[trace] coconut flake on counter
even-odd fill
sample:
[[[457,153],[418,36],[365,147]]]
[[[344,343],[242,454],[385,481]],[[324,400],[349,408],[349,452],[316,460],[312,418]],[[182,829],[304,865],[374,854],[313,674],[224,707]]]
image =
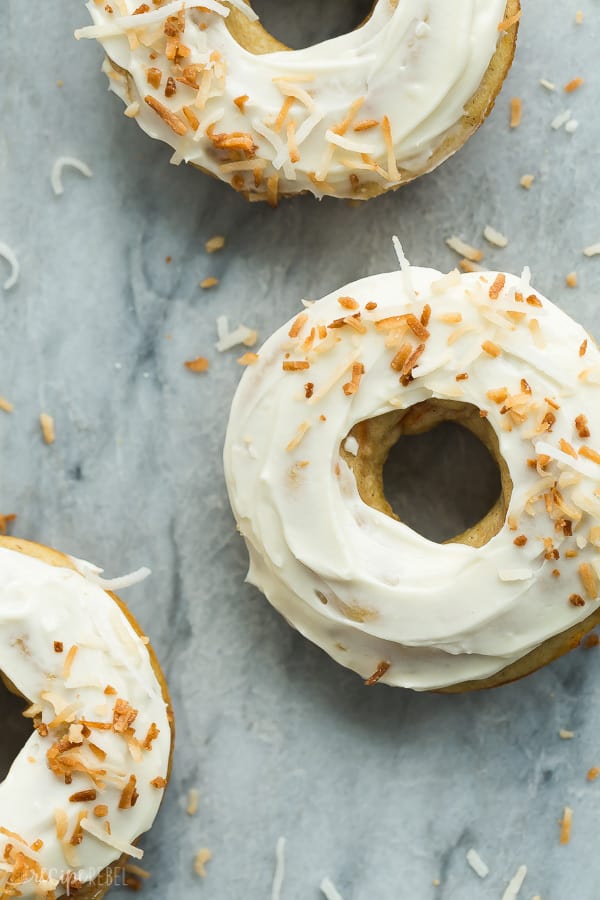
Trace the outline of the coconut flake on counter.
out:
[[[588,257],[591,257],[600,254],[600,242],[590,245],[583,249],[583,254]]]
[[[223,315],[217,317],[216,323],[218,340],[215,345],[218,352],[223,352],[241,344],[252,347],[256,344],[258,337],[257,331],[241,323],[234,329],[230,331],[227,317]]]
[[[535,175],[529,173],[525,173],[520,179],[520,184],[524,189],[529,190],[531,187],[535,179]]]
[[[62,180],[62,173],[64,168],[70,168],[74,169],[86,177],[91,178],[93,174],[89,166],[82,160],[76,157],[62,156],[56,159],[52,167],[50,178],[52,187],[54,194],[58,196],[63,194],[64,190]]]
[[[494,246],[502,248],[506,247],[508,244],[508,238],[490,225],[486,225],[483,231],[483,236],[488,242]]]
[[[546,79],[540,79],[540,85],[549,91],[554,92],[557,90],[556,84]]]
[[[275,868],[272,886],[271,900],[281,900],[281,890],[283,885],[285,873],[285,849],[286,841],[285,837],[281,836],[277,839],[276,850],[276,859]]]
[[[466,860],[469,865],[480,878],[485,878],[489,873],[490,869],[473,847],[466,852]]]
[[[551,126],[554,130],[558,130],[564,126],[571,118],[571,110],[564,110],[564,111],[556,115],[552,121]]]
[[[578,121],[574,119],[569,119],[565,125],[564,128],[565,131],[570,134],[573,134],[578,127]]]
[[[200,848],[197,852],[194,859],[194,870],[196,874],[203,878],[206,877],[206,865],[212,858],[212,852],[207,848]]]
[[[7,261],[11,268],[11,272],[3,284],[3,289],[8,290],[16,284],[18,280],[20,272],[20,266],[14,251],[5,242],[0,242],[0,256]]]
[[[521,865],[514,876],[510,881],[502,897],[502,900],[516,900],[519,894],[527,873],[527,868],[525,865]]]
[[[564,740],[568,740],[574,738],[575,734],[575,732],[568,730],[564,729],[560,729],[559,732],[559,737]]]
[[[483,257],[483,251],[480,250],[469,244],[456,235],[453,235],[445,241],[448,247],[461,256],[472,262],[479,262]]]
[[[323,894],[327,900],[343,900],[342,896],[338,891],[335,886],[329,878],[327,876],[321,880],[320,889]]]
[[[72,562],[78,572],[87,580],[105,590],[120,590],[136,584],[144,580],[151,574],[151,570],[147,567],[142,567],[126,575],[110,579],[100,578],[103,569],[87,561],[68,554],[68,559]]]

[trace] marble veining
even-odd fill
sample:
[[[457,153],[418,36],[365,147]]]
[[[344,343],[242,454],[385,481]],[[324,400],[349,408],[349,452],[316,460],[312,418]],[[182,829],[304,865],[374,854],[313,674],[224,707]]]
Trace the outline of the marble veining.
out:
[[[273,210],[243,201],[228,188],[184,167],[169,167],[169,150],[144,136],[106,89],[98,46],[73,41],[72,30],[88,21],[83,3],[7,2],[2,17],[0,156],[0,239],[15,249],[22,268],[17,286],[0,294],[0,393],[16,405],[11,416],[0,411],[0,456],[4,473],[0,512],[19,514],[13,532],[92,560],[115,576],[147,563],[154,575],[124,595],[153,640],[167,671],[176,706],[178,737],[173,781],[156,824],[143,843],[152,877],[143,888],[148,900],[192,895],[217,900],[270,897],[277,837],[288,838],[282,900],[318,899],[320,880],[328,874],[345,900],[497,900],[522,862],[529,869],[520,897],[559,900],[572,894],[575,876],[581,900],[597,897],[595,858],[600,783],[586,783],[586,771],[600,762],[597,738],[600,649],[578,650],[525,682],[478,696],[442,697],[364,686],[289,629],[258,593],[243,584],[247,559],[226,501],[220,452],[229,404],[240,374],[236,351],[215,352],[217,314],[256,327],[263,338],[296,311],[300,297],[315,298],[360,276],[395,266],[389,235],[399,233],[410,261],[450,268],[457,261],[443,240],[454,232],[483,247],[482,228],[489,222],[511,239],[503,251],[484,246],[488,266],[518,271],[528,263],[540,290],[599,336],[600,261],[582,257],[581,248],[600,240],[593,176],[600,131],[592,94],[599,31],[594,0],[578,0],[585,22],[575,25],[575,7],[527,0],[515,66],[487,124],[452,161],[421,182],[357,208],[333,201],[296,200]],[[48,175],[59,155],[78,155],[93,168],[92,180],[65,170],[63,196],[53,196]],[[270,2],[273,24],[311,13],[314,19],[320,4]],[[569,108],[580,124],[573,135],[549,127],[554,115]],[[560,847],[558,821],[566,804],[574,810],[571,844]],[[474,846],[491,869],[484,882],[468,867],[464,855]],[[43,410],[56,418],[56,443],[45,446],[37,418]],[[193,855],[202,846],[212,850],[205,881],[193,873]],[[521,128],[508,130],[510,96],[524,98]],[[207,375],[192,375],[182,363],[201,354],[212,363]],[[226,249],[208,257],[203,242],[217,232],[227,236]],[[197,816],[186,816],[186,793],[193,786],[201,795]],[[322,36],[335,27],[337,3],[327,5]],[[570,96],[561,87],[578,74],[590,81]],[[0,749],[0,772],[7,770],[14,735]],[[563,278],[575,269],[581,286],[568,290]],[[518,186],[527,171],[537,175],[530,192]],[[213,274],[219,286],[203,292],[198,283]],[[539,86],[540,77],[557,83],[555,94]],[[0,694],[0,713],[16,707]],[[560,728],[575,732],[572,740],[559,739]]]

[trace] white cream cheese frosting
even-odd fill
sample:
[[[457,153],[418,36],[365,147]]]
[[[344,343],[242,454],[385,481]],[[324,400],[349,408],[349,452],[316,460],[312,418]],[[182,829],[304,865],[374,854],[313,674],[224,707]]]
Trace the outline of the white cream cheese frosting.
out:
[[[527,271],[522,278],[493,272],[443,275],[431,269],[408,267],[403,271],[369,277],[346,286],[308,307],[267,341],[244,374],[233,402],[224,451],[225,470],[231,505],[250,554],[249,581],[258,587],[293,626],[341,663],[368,678],[378,672],[383,682],[424,691],[491,676],[544,642],[591,615],[597,608],[600,558],[600,353],[583,328],[530,287]],[[340,455],[340,446],[355,424],[393,410],[405,409],[428,398],[440,398],[477,406],[495,431],[514,486],[502,529],[481,548],[455,543],[439,545],[362,502],[352,471]]]
[[[173,162],[191,162],[257,199],[275,201],[279,193],[309,192],[359,198],[361,183],[374,183],[387,188],[401,183],[399,167],[409,172],[427,171],[429,159],[462,117],[466,105],[480,85],[497,46],[507,0],[376,0],[370,19],[354,31],[302,50],[253,54],[241,46],[227,28],[228,4],[210,0],[200,6],[194,0],[139,5],[137,0],[87,3],[94,25],[77,30],[76,37],[98,38],[107,54],[104,67],[112,89],[126,102],[126,112],[150,135],[174,147]],[[243,0],[231,4],[251,19],[256,17]]]
[[[98,586],[71,569],[57,567],[2,546],[0,554],[0,671],[31,704],[28,712],[35,727],[0,787],[0,894],[15,886],[23,897],[61,896],[81,883],[89,882],[125,851],[139,858],[142,854],[131,844],[152,825],[164,792],[170,755],[171,728],[160,685],[153,671],[147,647],[113,599]]]

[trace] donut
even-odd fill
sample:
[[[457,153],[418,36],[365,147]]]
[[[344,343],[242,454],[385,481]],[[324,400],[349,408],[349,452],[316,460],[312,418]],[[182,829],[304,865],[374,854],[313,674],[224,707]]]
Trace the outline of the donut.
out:
[[[520,277],[500,272],[441,273],[404,262],[400,271],[363,278],[311,304],[269,338],[243,375],[232,405],[223,456],[230,503],[251,557],[248,578],[298,631],[367,681],[425,690],[461,691],[491,687],[520,678],[570,650],[600,619],[600,352],[583,328],[531,287],[527,269]],[[468,429],[486,445],[500,469],[501,496],[479,523],[442,545],[426,539],[397,517],[385,498],[382,471],[387,454],[400,435],[423,433],[442,421],[453,421]]]
[[[129,855],[140,859],[143,852],[134,846],[135,840],[153,824],[169,777],[173,738],[172,714],[166,683],[155,655],[136,622],[118,598],[78,572],[73,559],[47,547],[15,538],[0,537],[0,646],[2,678],[9,690],[26,699],[33,730],[0,786],[0,895],[46,898],[75,895],[83,900],[100,900],[115,880]]]
[[[144,131],[174,148],[172,163],[186,162],[230,184],[250,200],[265,200],[275,206],[279,196],[310,192],[314,195],[366,199],[404,184],[436,167],[461,147],[488,115],[512,62],[520,13],[519,0],[376,0],[369,17],[357,30],[302,50],[291,51],[267,32],[245,0],[208,0],[200,6],[193,0],[137,4],[137,0],[117,0],[107,4],[89,0],[87,7],[95,24],[76,30],[76,37],[96,38],[103,46],[110,87],[126,103],[125,115],[135,118]]]

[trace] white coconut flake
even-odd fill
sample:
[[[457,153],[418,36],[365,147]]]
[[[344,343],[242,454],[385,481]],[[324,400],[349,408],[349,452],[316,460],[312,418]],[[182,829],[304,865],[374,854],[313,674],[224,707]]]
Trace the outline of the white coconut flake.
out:
[[[498,575],[501,581],[507,582],[524,581],[532,578],[534,573],[531,569],[523,568],[506,568],[498,570]]]
[[[403,277],[405,288],[411,296],[413,300],[416,300],[416,296],[410,272],[411,268],[410,264],[405,255],[400,240],[395,234],[392,238],[393,245]]]
[[[347,437],[344,443],[344,448],[346,452],[354,456],[358,455],[359,448],[359,444],[357,440],[354,436],[350,435],[351,436]]]
[[[527,866],[521,865],[514,876],[509,883],[502,897],[502,900],[516,900],[527,874]]]
[[[79,573],[87,580],[105,590],[120,590],[136,584],[144,580],[151,574],[151,570],[147,567],[142,567],[126,575],[110,579],[102,578],[101,573],[105,570],[87,561],[70,555],[69,558]]]
[[[491,244],[498,247],[503,248],[508,245],[508,238],[500,232],[495,229],[490,225],[486,225],[483,231],[484,238]]]
[[[216,320],[217,334],[219,339],[223,339],[227,335],[229,331],[228,318],[224,315],[219,315]]]
[[[466,858],[468,864],[481,879],[485,878],[489,873],[489,868],[474,848],[472,848],[467,851]]]
[[[529,266],[524,266],[521,273],[521,277],[523,293],[528,293],[530,289],[531,285],[531,271]]]
[[[350,152],[365,153],[373,156],[377,154],[379,149],[377,145],[364,143],[359,140],[346,137],[338,134],[328,129],[325,135],[326,141]]]
[[[571,114],[570,110],[565,110],[557,115],[552,121],[551,126],[554,130],[558,130],[564,126],[571,118]]]
[[[575,132],[578,127],[578,121],[574,119],[570,119],[565,125],[565,131],[571,134]]]
[[[11,272],[3,284],[3,289],[8,290],[16,284],[20,273],[20,268],[18,260],[13,250],[5,242],[0,242],[0,256],[7,261],[11,268]]]
[[[343,900],[342,896],[338,891],[332,882],[327,876],[321,881],[320,888],[321,891],[327,900]]]
[[[215,343],[216,348],[219,352],[223,352],[232,348],[240,344],[246,344],[249,346],[256,341],[257,334],[255,330],[251,329],[241,323],[232,331],[219,335],[219,340]]]
[[[576,734],[572,731],[564,729],[560,729],[559,732],[559,737],[564,740],[569,740],[574,738]]]
[[[79,158],[66,156],[61,156],[56,159],[53,165],[50,178],[53,191],[58,196],[63,194],[64,190],[62,180],[62,172],[65,167],[74,169],[86,177],[91,178],[93,174],[89,166]]]
[[[286,839],[282,836],[278,838],[276,846],[276,861],[271,894],[271,900],[281,900],[281,890],[283,885],[285,873],[285,851]]]
[[[446,239],[446,243],[450,249],[451,249],[461,256],[473,262],[477,262],[481,260],[483,256],[483,252],[469,244],[456,235],[452,235],[451,237]]]
[[[90,818],[83,818],[80,823],[83,830],[104,844],[115,849],[120,853],[124,853],[139,860],[143,858],[144,851],[125,841],[121,840],[114,835],[110,835],[102,828],[88,819]]]
[[[590,257],[600,254],[600,242],[595,244],[590,245],[584,248],[583,253],[585,256]]]

